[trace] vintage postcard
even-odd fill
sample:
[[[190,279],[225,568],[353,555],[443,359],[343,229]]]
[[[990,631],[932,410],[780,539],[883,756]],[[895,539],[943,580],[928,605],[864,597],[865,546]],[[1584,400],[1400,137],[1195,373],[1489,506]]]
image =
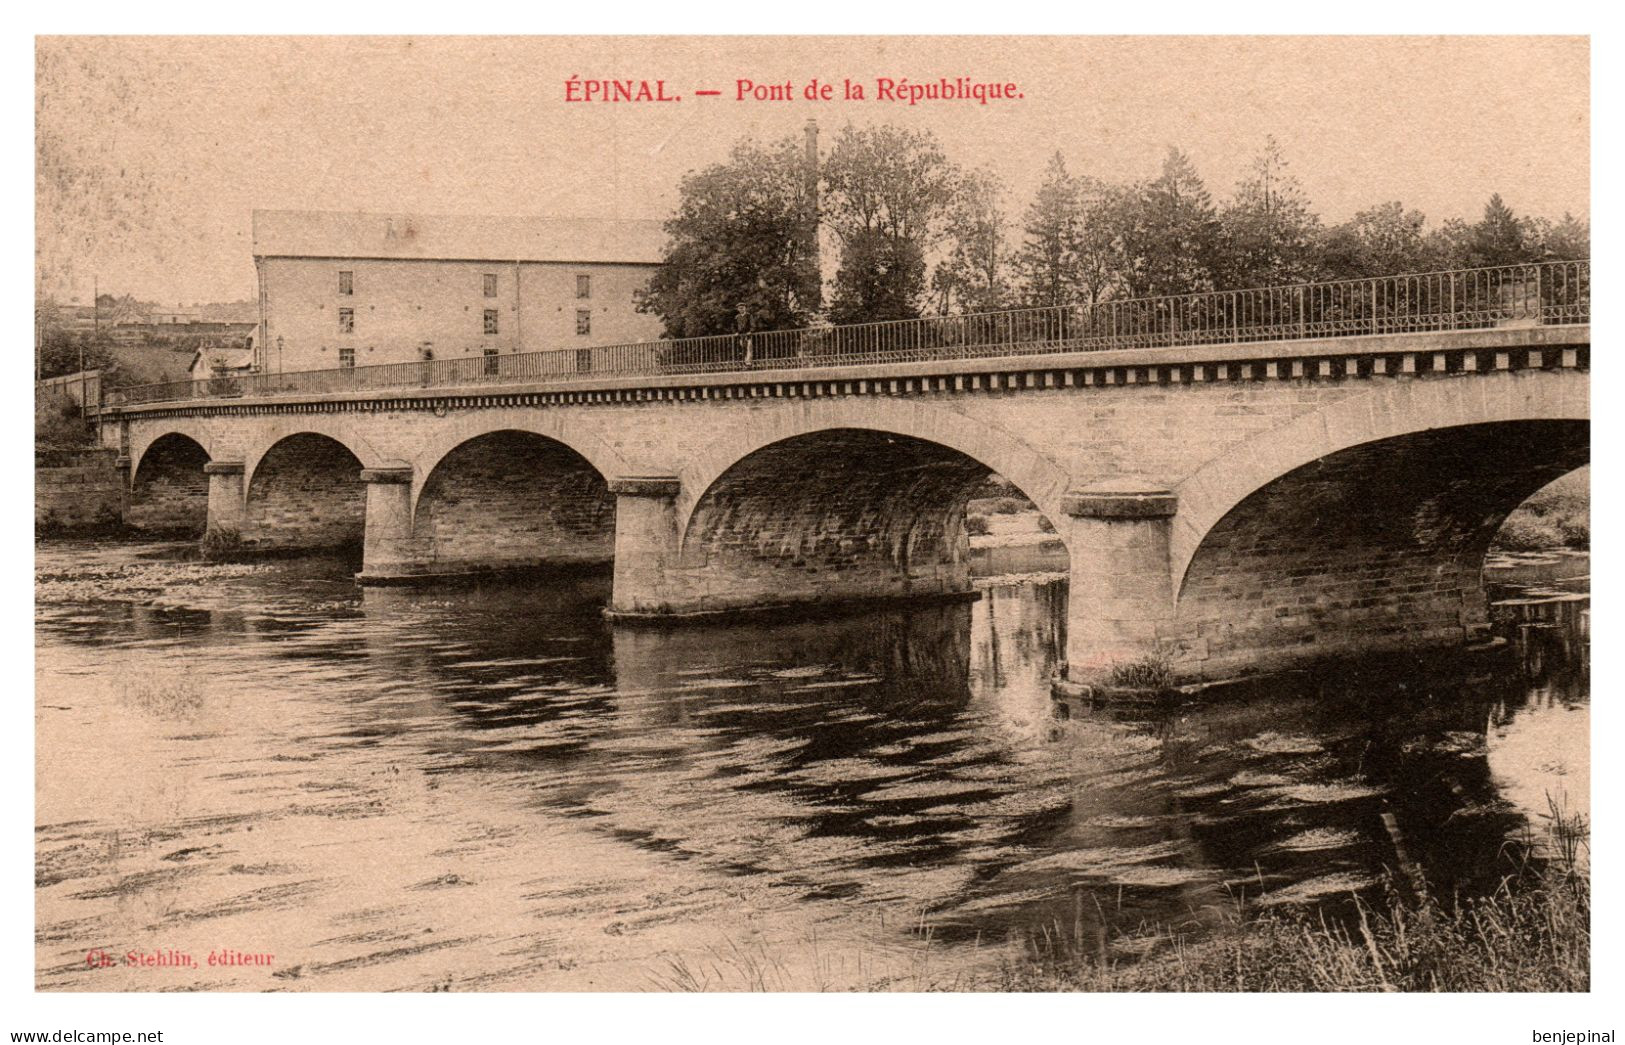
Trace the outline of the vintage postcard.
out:
[[[1589,992],[1590,983],[1590,41],[1584,37],[43,37],[36,39],[34,992]]]

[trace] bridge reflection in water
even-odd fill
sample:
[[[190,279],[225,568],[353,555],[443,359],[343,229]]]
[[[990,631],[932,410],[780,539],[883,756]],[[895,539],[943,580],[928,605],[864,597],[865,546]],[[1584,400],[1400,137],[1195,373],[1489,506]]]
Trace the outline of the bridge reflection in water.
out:
[[[1542,787],[1525,767],[1491,769],[1487,731],[1547,709],[1584,707],[1584,657],[1571,629],[1519,630],[1526,674],[1513,659],[1464,675],[1365,673],[1275,686],[1246,700],[1172,710],[1104,708],[1055,719],[1047,679],[1064,646],[1065,581],[990,587],[979,601],[722,627],[608,629],[607,644],[589,615],[604,592],[576,591],[581,601],[547,621],[578,624],[572,700],[516,700],[491,694],[479,672],[504,672],[508,658],[536,650],[536,625],[513,627],[514,646],[481,645],[489,665],[467,676],[467,652],[433,673],[473,740],[458,753],[470,763],[524,773],[539,805],[587,818],[621,838],[721,873],[764,876],[811,897],[839,897],[920,910],[941,939],[961,939],[1059,920],[1091,930],[1132,927],[1142,919],[1204,921],[1245,895],[1267,903],[1338,900],[1396,870],[1395,838],[1380,814],[1392,812],[1409,853],[1440,888],[1488,888],[1504,870],[1505,847],[1544,806],[1519,809],[1505,795]],[[366,612],[389,618],[422,597],[390,591],[366,594]],[[498,588],[466,595],[471,604],[504,605]],[[579,691],[602,664],[609,678]]]
[[[563,822],[655,858],[680,882],[740,879],[809,901],[828,899],[930,926],[939,941],[995,937],[1057,923],[1089,935],[1148,919],[1195,927],[1244,896],[1266,903],[1339,903],[1353,889],[1376,888],[1397,857],[1382,814],[1391,813],[1410,854],[1440,889],[1488,887],[1551,782],[1551,737],[1584,760],[1585,654],[1570,628],[1510,628],[1525,656],[1477,673],[1439,676],[1355,673],[1191,708],[1081,710],[1066,722],[1053,717],[1047,680],[1064,647],[1065,581],[989,587],[980,600],[714,627],[627,629],[603,621],[607,577],[581,572],[548,581],[435,590],[354,589],[340,564],[307,559],[184,592],[185,606],[44,613],[44,647],[115,643],[130,671],[183,650],[199,671],[288,683],[275,711],[280,727],[321,741],[289,756],[341,772],[348,755],[387,746],[392,766],[428,780],[458,778],[496,803],[517,802],[538,825]],[[1525,765],[1501,756],[1523,730],[1546,737],[1541,758]],[[403,824],[357,820],[348,830],[401,832]],[[252,733],[265,717],[256,710],[235,727]],[[242,737],[275,751],[286,739]]]

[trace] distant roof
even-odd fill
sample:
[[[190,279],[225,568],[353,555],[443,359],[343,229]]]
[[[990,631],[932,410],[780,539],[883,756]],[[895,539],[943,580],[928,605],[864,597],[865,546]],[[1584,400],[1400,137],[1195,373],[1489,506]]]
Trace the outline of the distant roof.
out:
[[[192,356],[187,369],[191,371],[195,370],[200,359],[206,357],[228,369],[239,369],[252,366],[254,362],[254,351],[249,348],[212,348],[197,350]]]
[[[660,221],[565,218],[391,214],[348,212],[255,210],[253,214],[253,253],[257,257],[407,258],[447,260],[508,260],[601,263],[659,264],[665,239]]]

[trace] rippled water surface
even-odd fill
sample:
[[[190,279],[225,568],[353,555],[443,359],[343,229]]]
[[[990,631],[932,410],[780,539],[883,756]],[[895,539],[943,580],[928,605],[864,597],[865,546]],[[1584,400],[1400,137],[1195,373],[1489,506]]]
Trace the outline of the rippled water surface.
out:
[[[1397,842],[1438,885],[1479,889],[1494,881],[1505,840],[1538,825],[1552,795],[1572,814],[1589,811],[1584,565],[1503,591],[1497,617],[1514,653],[1444,677],[1366,673],[1170,709],[1080,709],[1059,721],[1047,693],[1067,597],[1064,582],[989,583],[979,601],[803,620],[657,630],[613,627],[601,619],[608,577],[580,576],[441,590],[357,589],[350,564],[320,558],[232,568],[191,563],[177,545],[59,543],[38,550],[37,985],[45,989],[489,990],[972,986],[1011,949],[1056,924],[1100,938],[1151,919],[1196,931],[1239,896],[1268,904],[1339,904],[1395,867]]]

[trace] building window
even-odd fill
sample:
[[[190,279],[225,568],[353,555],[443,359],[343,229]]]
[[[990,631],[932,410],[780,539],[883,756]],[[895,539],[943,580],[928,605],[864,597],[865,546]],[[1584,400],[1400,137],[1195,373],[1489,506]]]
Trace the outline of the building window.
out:
[[[484,348],[484,375],[497,375],[499,371],[499,356],[497,348]]]
[[[341,308],[338,310],[339,326],[340,333],[352,333],[354,330],[354,310],[351,308]]]
[[[576,311],[576,330],[578,335],[587,335],[591,333],[591,314],[590,310],[581,309]]]
[[[483,312],[483,332],[487,335],[494,335],[498,333],[498,310],[494,309],[485,309]]]
[[[498,278],[496,274],[483,274],[483,296],[487,298],[495,298],[498,292],[497,287],[497,280]]]
[[[353,271],[341,271],[338,274],[338,293],[341,295],[353,295]]]
[[[576,297],[579,299],[588,299],[591,295],[591,279],[590,275],[576,275]]]
[[[338,352],[339,364],[340,368],[353,368],[355,365],[355,349],[352,347],[341,347]]]

